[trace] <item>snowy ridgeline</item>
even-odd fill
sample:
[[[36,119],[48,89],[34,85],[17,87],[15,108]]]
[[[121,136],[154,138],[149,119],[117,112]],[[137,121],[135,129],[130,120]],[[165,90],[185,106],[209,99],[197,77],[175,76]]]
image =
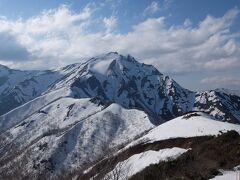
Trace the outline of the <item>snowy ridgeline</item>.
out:
[[[240,165],[238,166],[237,166],[231,171],[220,170],[220,171],[222,174],[223,175],[219,175],[211,179],[212,180],[239,180],[240,178]]]
[[[157,142],[164,140],[168,140],[178,138],[188,138],[200,136],[217,136],[232,130],[234,130],[240,133],[240,125],[237,125],[225,122],[220,122],[213,119],[210,116],[203,113],[192,113],[176,118],[158,126],[149,131],[147,134],[132,142],[122,149],[114,155],[117,156],[125,152],[132,147],[139,145],[138,147],[142,147],[140,145]],[[123,161],[118,162],[110,172],[106,174],[104,179],[110,179],[116,176],[121,179],[127,179],[132,176],[141,171],[152,164],[158,164],[163,161],[171,161],[178,158],[184,153],[192,149],[186,149],[174,147],[174,148],[161,149],[157,151],[152,150],[148,150],[139,154],[135,154]],[[84,172],[87,173],[92,170],[94,166]],[[223,172],[224,176],[230,175]],[[236,172],[232,173],[235,174]]]
[[[240,132],[240,125],[238,125],[230,123],[217,121],[215,120],[210,116],[206,114],[197,112],[199,113],[191,113],[184,116],[179,117],[162,124],[156,127],[151,130],[145,135],[129,144],[125,149],[138,144],[141,143],[147,143],[170,139],[182,137],[186,138],[189,137],[203,136],[214,135],[218,135],[231,130],[236,130],[234,131]]]
[[[52,96],[45,95],[19,108],[27,110],[28,114],[22,113],[17,109],[3,116],[0,122],[0,126],[4,132],[0,137],[4,148],[0,150],[3,154],[10,149],[12,145],[18,144],[16,151],[24,152],[26,148],[29,154],[22,154],[19,158],[21,162],[25,157],[24,155],[28,156],[28,161],[26,166],[34,171],[39,172],[44,171],[47,164],[41,163],[51,161],[51,167],[56,172],[60,169],[69,169],[73,170],[81,166],[85,163],[93,161],[103,154],[106,149],[115,147],[133,140],[137,136],[145,131],[154,127],[147,115],[142,111],[131,109],[126,109],[117,104],[112,104],[108,106],[104,106],[93,102],[88,98],[81,99],[65,98],[56,99]],[[49,98],[55,99],[49,104],[47,104],[39,109],[35,106],[42,103]],[[12,154],[7,154],[1,158],[6,158]],[[9,160],[9,165],[13,162]],[[0,168],[0,172],[5,170]]]
[[[125,180],[129,178],[135,174],[142,171],[145,168],[152,164],[157,164],[162,161],[167,161],[176,159],[184,153],[188,151],[188,150],[180,148],[174,147],[175,148],[167,149],[162,149],[158,151],[149,150],[142,153],[136,154],[130,157],[126,160],[118,163],[112,171],[105,175],[104,179],[109,179],[109,177],[114,177],[117,173],[119,176],[119,180]]]
[[[206,112],[219,120],[233,122],[240,122],[240,114],[239,110],[240,106],[240,98],[230,91],[224,90],[217,90],[198,92],[193,92],[182,87],[172,79],[160,73],[155,67],[137,62],[131,55],[123,56],[116,53],[110,53],[92,58],[84,63],[78,64],[72,64],[60,69],[44,71],[23,71],[13,70],[3,66],[0,72],[0,115],[4,114],[15,108],[40,96],[57,91],[63,88],[67,90],[70,94],[63,93],[58,95],[62,97],[70,96],[76,98],[89,98],[98,97],[105,103],[114,102],[126,108],[136,108],[143,111],[154,118],[157,123],[161,123],[194,110]]]

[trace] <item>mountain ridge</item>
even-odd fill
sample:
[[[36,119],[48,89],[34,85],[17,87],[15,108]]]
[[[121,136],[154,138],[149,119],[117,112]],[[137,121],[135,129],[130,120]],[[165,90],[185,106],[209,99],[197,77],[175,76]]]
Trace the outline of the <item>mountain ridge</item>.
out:
[[[116,103],[126,108],[133,108],[145,111],[155,119],[157,123],[161,123],[172,118],[182,115],[190,111],[203,111],[208,113],[220,120],[226,120],[232,122],[239,123],[240,116],[239,109],[239,96],[222,90],[213,90],[198,92],[191,91],[182,87],[172,79],[164,75],[151,65],[147,65],[143,63],[139,63],[135,58],[130,55],[124,56],[114,52],[105,54],[94,57],[82,63],[75,63],[55,70],[37,71],[19,71],[29,75],[18,75],[23,79],[16,82],[11,82],[8,77],[0,74],[0,80],[2,79],[0,86],[0,108],[0,115],[1,115],[41,95],[47,94],[49,92],[66,87],[70,89],[71,93],[74,98],[90,98],[97,97],[104,103]],[[230,106],[230,101],[235,104]]]
[[[116,53],[107,53],[90,59],[84,63],[73,64],[56,70],[44,71],[35,71],[29,74],[21,71],[21,75],[15,72],[9,75],[8,79],[0,87],[0,107],[8,107],[0,117],[0,168],[0,174],[15,172],[14,167],[28,169],[21,173],[25,176],[48,177],[54,177],[66,171],[73,171],[81,169],[97,161],[104,153],[113,149],[117,150],[123,146],[141,137],[153,128],[170,120],[193,111],[199,111],[207,113],[209,117],[206,125],[215,120],[239,123],[240,119],[240,97],[220,91],[213,91],[194,92],[181,87],[177,82],[161,73],[153,66],[140,63],[131,56],[123,56]],[[12,105],[5,102],[19,103]],[[14,77],[18,77],[14,82]]]

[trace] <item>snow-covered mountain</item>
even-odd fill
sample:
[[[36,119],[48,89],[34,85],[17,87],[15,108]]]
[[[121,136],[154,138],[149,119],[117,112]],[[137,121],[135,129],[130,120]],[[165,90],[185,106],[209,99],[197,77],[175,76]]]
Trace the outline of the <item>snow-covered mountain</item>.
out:
[[[202,136],[209,136],[218,135],[224,133],[231,130],[236,130],[234,131],[240,132],[240,125],[236,125],[231,123],[223,122],[218,121],[210,116],[204,113],[194,112],[196,113],[190,113],[173,119],[154,128],[145,135],[137,140],[130,143],[127,148],[133,145],[140,144],[138,143],[149,142],[147,143],[170,139],[179,138],[184,138]]]
[[[17,71],[6,68],[0,72],[0,77],[1,81],[0,88],[0,114],[4,114],[8,111],[41,95],[64,88],[70,91],[71,97],[80,99],[98,97],[104,103],[116,103],[126,108],[133,108],[142,110],[148,114],[154,119],[156,123],[161,123],[173,118],[184,114],[193,110],[206,112],[223,121],[238,122],[240,118],[240,99],[237,95],[218,90],[199,92],[193,92],[183,88],[172,79],[160,73],[157,69],[150,65],[143,64],[138,62],[131,56],[123,56],[113,52],[92,58],[84,63],[70,65],[61,69],[46,71]],[[60,96],[66,96],[64,93]]]
[[[11,114],[12,119],[0,125],[5,133],[0,134],[1,144],[0,154],[1,154],[0,162],[6,161],[9,166],[16,158],[22,161],[27,158],[28,160],[24,166],[30,168],[32,173],[39,173],[43,172],[47,169],[56,173],[62,170],[78,168],[85,164],[97,159],[107,148],[111,148],[131,140],[136,136],[153,127],[147,115],[141,111],[132,109],[128,110],[117,104],[112,104],[108,106],[102,105],[93,99],[85,99],[61,98],[31,114],[30,116],[22,118],[14,110]],[[14,158],[15,151],[19,152],[19,156]],[[1,168],[0,174],[7,169]],[[16,120],[16,117],[20,117],[21,120]],[[33,101],[33,104],[38,103]]]
[[[39,96],[50,87],[50,86],[66,76],[71,72],[74,71],[74,65],[68,66],[64,68],[55,70],[37,71],[24,71],[9,69],[8,67],[0,65],[0,115],[1,115]]]
[[[10,69],[4,66],[0,66],[0,166],[0,174],[13,172],[13,166],[28,169],[20,175],[34,175],[46,177],[46,172],[55,175],[66,171],[70,172],[80,168],[84,169],[85,165],[96,161],[109,149],[117,148],[132,141],[157,125],[192,111],[202,111],[209,115],[208,120],[214,118],[220,121],[240,123],[240,97],[236,95],[217,90],[198,92],[194,92],[183,88],[172,79],[162,74],[153,66],[139,63],[131,55],[123,56],[113,52],[92,58],[82,64],[73,64],[57,70],[41,71],[20,71]]]
[[[233,95],[240,96],[240,90],[234,90],[223,88],[219,88],[217,89],[216,90],[216,91],[228,94]]]
[[[195,98],[194,106],[193,110],[206,112],[217,119],[222,121],[226,121],[235,123],[239,123],[240,115],[240,96],[238,96],[234,94],[228,94],[222,91],[216,90],[211,90],[209,91],[197,92]]]
[[[119,160],[115,164],[112,156],[108,161],[112,162],[112,168],[100,161],[84,171],[83,176],[78,178],[80,179],[87,176],[88,178],[93,177],[101,177],[99,174],[103,173],[103,179],[110,179],[116,176],[117,172],[120,179],[129,179],[134,175],[142,172],[146,168],[154,164],[159,164],[162,162],[172,161],[180,157],[186,152],[190,154],[189,158],[193,158],[194,151],[199,148],[203,148],[204,151],[199,153],[198,159],[202,158],[200,154],[208,151],[200,144],[211,140],[204,145],[210,148],[210,142],[215,141],[223,145],[222,140],[220,136],[233,130],[238,133],[240,133],[240,125],[225,122],[221,122],[204,113],[194,112],[173,119],[152,129],[144,135],[128,144],[128,145],[114,154],[115,158]],[[189,169],[189,173],[183,174],[181,179],[192,179],[185,176],[190,176],[192,170]],[[164,167],[165,169],[169,168],[173,171],[178,171],[174,169],[174,161],[173,164]],[[228,145],[230,148],[230,141],[234,141],[234,139],[226,139],[226,136],[224,141],[228,141]],[[162,174],[166,173],[165,178],[171,174],[162,171]],[[108,171],[106,172],[101,170],[107,167]],[[207,169],[209,165],[205,164],[204,168]],[[211,164],[215,161],[212,157]],[[230,134],[230,138],[234,138],[234,136]],[[212,167],[216,168],[216,164]],[[223,156],[224,153],[219,154]],[[101,166],[100,171],[98,168]],[[202,173],[201,171],[196,173]],[[154,172],[150,172],[150,174]]]

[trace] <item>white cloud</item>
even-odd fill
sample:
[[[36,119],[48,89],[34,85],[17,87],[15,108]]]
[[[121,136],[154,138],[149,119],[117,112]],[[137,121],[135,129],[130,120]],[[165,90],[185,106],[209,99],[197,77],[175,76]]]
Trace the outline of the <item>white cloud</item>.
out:
[[[62,6],[56,9],[45,11],[39,15],[26,20],[21,20],[13,21],[6,18],[0,17],[0,32],[9,32],[16,40],[30,55],[29,61],[14,61],[10,60],[7,62],[0,61],[13,67],[29,69],[30,68],[50,68],[61,66],[79,61],[83,58],[93,56],[111,51],[117,51],[124,54],[131,54],[141,61],[155,65],[161,72],[169,74],[175,74],[199,72],[205,73],[210,72],[232,71],[240,67],[240,45],[238,41],[239,33],[232,33],[230,29],[235,19],[239,12],[237,8],[232,9],[223,16],[219,17],[208,16],[194,28],[188,19],[181,25],[168,27],[165,22],[165,17],[154,18],[150,18],[134,26],[130,32],[123,34],[114,31],[118,23],[116,16],[106,17],[97,17],[99,21],[104,23],[105,28],[96,32],[88,31],[92,25],[96,25],[96,19],[93,19],[94,10],[94,6],[90,4],[78,12],[72,12],[68,6]]]
[[[220,58],[215,60],[211,60],[205,63],[204,66],[205,67],[211,70],[225,70],[233,68],[240,68],[240,61],[238,57],[231,57],[229,58]]]
[[[110,18],[105,17],[103,18],[103,22],[105,26],[107,34],[108,33],[112,32],[112,31],[117,25],[117,18],[113,16],[109,17]]]
[[[11,21],[5,18],[0,18],[0,25],[1,23],[0,31],[10,31],[17,34],[18,33],[22,33],[20,34],[26,33],[34,35],[37,34],[50,33],[54,33],[68,30],[70,27],[78,25],[87,20],[91,17],[92,10],[90,9],[91,4],[88,4],[81,12],[77,13],[72,12],[67,5],[63,5],[56,9],[47,10],[43,11],[40,15],[33,17],[30,18],[25,21],[24,21],[20,19],[16,21]]]
[[[144,13],[145,14],[149,14],[147,13],[153,14],[159,11],[160,10],[160,6],[158,2],[154,1],[152,2],[151,3],[151,4],[145,8]]]
[[[15,21],[9,20],[5,17],[0,17],[0,32],[7,32],[16,39],[16,41],[30,53],[32,59],[27,59],[35,62],[26,61],[27,62],[17,62],[17,61],[13,63],[9,62],[3,64],[12,65],[18,68],[40,68],[55,67],[59,65],[66,64],[61,62],[62,58],[66,57],[64,51],[68,49],[75,37],[80,35],[83,36],[86,32],[87,27],[91,22],[91,17],[95,7],[94,4],[88,4],[79,12],[75,12],[71,11],[69,6],[63,5],[55,9],[47,10],[43,11],[40,15],[32,17],[26,20],[19,19]],[[31,66],[34,62],[36,66]],[[49,60],[53,61],[50,64]],[[5,46],[2,44],[2,48]],[[11,51],[10,47],[8,51]]]
[[[164,0],[163,4],[163,8],[166,9],[168,9],[170,7],[174,0]]]
[[[79,23],[90,18],[91,14],[90,8],[89,7],[85,7],[82,11],[81,13],[72,13],[66,5],[64,5],[54,10],[45,11],[39,16],[38,17],[34,17],[28,20],[27,21],[24,25],[27,25],[23,27],[30,32],[28,33],[46,33],[56,31],[60,31],[68,29],[68,28],[76,23]]]
[[[16,36],[14,36],[7,32],[0,32],[0,40],[1,44],[0,49],[0,60],[3,61],[14,61],[19,60],[21,61],[28,60],[30,54],[29,53],[27,49],[22,45],[21,45],[15,37]]]
[[[221,88],[240,89],[240,79],[238,77],[230,76],[215,76],[211,77],[205,78],[201,80],[202,85],[208,86],[207,87],[212,89]]]
[[[186,18],[183,24],[185,27],[188,27],[192,25],[192,24],[191,20],[187,18],[187,20]]]

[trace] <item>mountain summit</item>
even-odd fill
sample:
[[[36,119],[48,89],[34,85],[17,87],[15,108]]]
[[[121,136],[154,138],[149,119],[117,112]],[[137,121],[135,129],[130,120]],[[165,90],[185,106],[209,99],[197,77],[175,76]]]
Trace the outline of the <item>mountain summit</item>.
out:
[[[0,158],[0,174],[15,172],[22,168],[29,170],[25,172],[21,172],[23,177],[27,174],[46,177],[48,173],[56,175],[65,171],[73,171],[95,162],[108,150],[117,149],[141,136],[154,127],[171,119],[193,111],[199,111],[207,113],[210,121],[216,120],[240,123],[240,97],[234,94],[219,90],[198,92],[193,92],[182,87],[173,80],[159,72],[155,67],[138,62],[130,55],[124,56],[117,53],[107,53],[90,59],[83,63],[69,65],[60,69],[44,71],[21,71],[8,69],[0,72]]]
[[[149,115],[154,123],[158,124],[191,111],[203,111],[211,115],[220,120],[238,123],[240,118],[239,107],[239,97],[235,94],[224,91],[218,90],[199,92],[193,92],[182,87],[172,79],[162,74],[153,66],[140,63],[133,57],[129,55],[125,56],[119,54],[115,52],[110,53],[94,57],[81,64],[73,64],[57,70],[39,71],[24,71],[8,70],[9,73],[4,72],[0,72],[0,114],[3,114],[39,96],[62,89],[66,90],[71,94],[61,94],[61,96],[70,96],[76,99],[87,98],[96,98],[104,104],[116,103],[128,109],[138,109],[143,111]]]

